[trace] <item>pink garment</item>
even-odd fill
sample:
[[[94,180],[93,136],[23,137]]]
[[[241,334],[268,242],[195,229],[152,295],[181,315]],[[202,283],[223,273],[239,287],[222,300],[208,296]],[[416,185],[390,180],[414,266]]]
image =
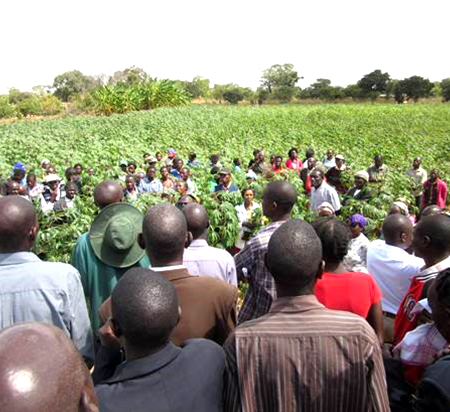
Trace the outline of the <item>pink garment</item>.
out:
[[[424,188],[424,192],[422,198],[422,209],[431,204],[436,204],[439,208],[444,208],[446,204],[447,192],[447,187],[446,183],[442,180],[438,178],[436,182],[437,186],[437,194],[435,202],[431,203],[428,199],[433,196],[429,193],[433,191],[433,188],[429,186],[431,185],[430,179],[426,181],[423,186]]]
[[[292,160],[290,157],[286,162],[286,166],[287,168],[292,169],[298,171],[302,168],[303,163],[302,163],[301,159],[297,159],[293,161]]]

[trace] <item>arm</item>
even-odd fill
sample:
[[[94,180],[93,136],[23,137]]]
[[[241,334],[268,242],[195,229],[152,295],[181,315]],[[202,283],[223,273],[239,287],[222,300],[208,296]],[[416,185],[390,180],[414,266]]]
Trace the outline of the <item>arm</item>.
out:
[[[382,356],[381,349],[377,341],[374,340],[370,348],[370,352],[369,357],[366,361],[368,372],[368,400],[367,411],[380,412],[389,412],[390,410],[387,388],[385,371]]]
[[[366,319],[369,324],[374,330],[377,336],[380,343],[380,347],[382,347],[384,343],[384,328],[381,301],[380,302],[373,304],[370,309]]]
[[[239,281],[247,281],[251,274],[254,264],[253,249],[252,244],[253,246],[253,237],[246,245],[234,258],[236,267],[237,276]],[[244,267],[248,273],[243,272]]]
[[[226,285],[226,289],[220,292],[220,296],[222,297],[221,301],[221,305],[220,314],[218,314],[219,320],[217,323],[217,327],[215,341],[222,346],[228,337],[236,327],[237,320],[236,305],[238,294],[238,289],[230,285]]]
[[[339,211],[341,207],[341,203],[337,191],[333,189],[334,190],[330,190],[330,194],[331,198],[330,197],[331,203],[335,211],[337,212]]]
[[[224,412],[237,412],[241,411],[241,406],[239,382],[235,343],[235,336],[231,336],[225,343],[224,350],[226,358],[226,363],[224,375],[224,383],[223,398]]]

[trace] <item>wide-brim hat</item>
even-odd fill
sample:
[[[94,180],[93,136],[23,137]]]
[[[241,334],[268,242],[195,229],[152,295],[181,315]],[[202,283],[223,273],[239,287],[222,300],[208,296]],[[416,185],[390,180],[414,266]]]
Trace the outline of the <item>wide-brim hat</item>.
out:
[[[57,174],[48,174],[45,178],[45,183],[48,183],[56,181],[58,182],[62,180],[61,179]]]
[[[92,224],[89,234],[90,243],[97,258],[104,263],[110,266],[118,268],[123,268],[131,266],[138,262],[144,256],[145,252],[139,245],[137,239],[142,230],[143,214],[133,206],[127,203],[115,203],[103,208]]]

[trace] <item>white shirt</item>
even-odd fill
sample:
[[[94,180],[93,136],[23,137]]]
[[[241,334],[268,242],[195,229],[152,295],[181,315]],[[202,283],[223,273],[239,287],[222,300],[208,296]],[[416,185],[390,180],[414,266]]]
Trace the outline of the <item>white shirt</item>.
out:
[[[376,240],[370,243],[367,254],[367,265],[369,274],[371,274],[377,283],[382,293],[382,310],[395,315],[410,285],[412,277],[420,272],[425,263],[422,259],[409,254],[401,248],[387,244],[381,240]]]
[[[368,273],[367,266],[367,250],[370,244],[370,242],[366,236],[362,232],[358,237],[351,239],[348,246],[348,250],[347,254],[344,258],[344,265],[348,271],[355,272],[359,272]]]
[[[340,210],[341,206],[340,200],[337,192],[334,188],[324,181],[323,181],[319,188],[312,187],[311,191],[311,195],[310,208],[313,210],[318,210],[319,206],[324,202],[330,203],[333,207],[335,211]]]

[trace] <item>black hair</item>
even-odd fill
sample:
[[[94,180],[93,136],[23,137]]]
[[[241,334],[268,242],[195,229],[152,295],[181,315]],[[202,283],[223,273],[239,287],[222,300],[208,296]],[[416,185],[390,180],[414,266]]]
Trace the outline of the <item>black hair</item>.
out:
[[[130,161],[129,163],[128,161],[128,168],[130,166],[134,166],[136,170],[137,166],[137,165],[134,161]]]
[[[65,188],[66,192],[69,188],[70,187],[76,188],[75,189],[77,194],[78,192],[78,187],[75,182],[70,181],[65,185]]]
[[[436,285],[434,285],[436,290],[439,303],[446,307],[448,309],[450,309],[450,269],[446,269],[439,273],[439,274],[434,281]]]
[[[217,154],[212,154],[210,157],[210,162],[213,163],[217,163],[219,160],[219,155]]]
[[[288,156],[291,157],[292,152],[295,151],[298,153],[298,149],[296,147],[292,147],[288,152]]]
[[[136,184],[136,176],[131,174],[127,174],[125,180],[125,181],[129,179],[133,179]]]
[[[71,176],[72,176],[76,175],[76,172],[74,167],[68,167],[67,169],[66,167],[65,174],[65,178],[69,180]]]
[[[274,155],[274,159],[276,160],[278,158],[282,160],[284,158],[280,155]]]
[[[195,152],[191,152],[189,156],[191,160],[192,159],[196,159],[197,156]]]
[[[233,164],[237,166],[241,165],[241,160],[239,158],[235,158],[234,160],[233,158]]]
[[[215,175],[219,172],[220,169],[216,166],[215,166],[211,168],[210,173],[210,174]]]
[[[305,155],[306,153],[306,157],[309,158],[314,157],[315,153],[314,149],[310,147],[310,148],[307,149]]]
[[[177,295],[173,284],[158,273],[144,268],[132,268],[126,272],[117,284],[112,293],[111,302],[112,316],[120,332],[130,344],[139,347],[151,347],[160,346],[167,343],[173,330],[177,324],[179,316]]]
[[[22,178],[26,175],[26,171],[23,169],[19,168],[15,168],[14,170],[13,168],[13,176],[18,176]]]
[[[351,232],[348,226],[343,222],[333,217],[323,217],[312,223],[312,225],[321,241],[323,254],[323,259],[327,262],[337,264],[342,262],[348,250],[348,246],[351,239]]]
[[[415,228],[415,236],[419,236],[421,237],[426,236],[430,238],[430,247],[437,252],[445,252],[450,250],[450,217],[443,213],[435,215],[430,215],[422,218]]]
[[[280,210],[285,213],[289,213],[292,209],[297,199],[297,194],[295,189],[293,185],[286,181],[281,180],[277,181],[273,181],[268,184],[264,190],[263,197],[267,197],[267,199],[273,202],[276,202]]]
[[[384,221],[382,227],[382,231],[385,238],[387,244],[394,244],[398,243],[401,234],[409,230],[412,230],[412,224],[408,217],[404,215],[400,214],[393,214],[387,216]]]
[[[188,227],[188,231],[192,234],[193,238],[196,239],[203,235],[207,229],[209,224],[207,212],[205,207],[195,202],[193,202],[181,208],[186,219]]]
[[[255,196],[256,192],[255,194],[255,189],[251,187],[248,187],[244,188],[242,191],[241,189],[241,194],[244,199],[245,193],[249,190],[251,190],[252,191],[254,196]]]
[[[81,163],[77,163],[72,167],[75,168],[79,167],[83,168],[82,164]]]

